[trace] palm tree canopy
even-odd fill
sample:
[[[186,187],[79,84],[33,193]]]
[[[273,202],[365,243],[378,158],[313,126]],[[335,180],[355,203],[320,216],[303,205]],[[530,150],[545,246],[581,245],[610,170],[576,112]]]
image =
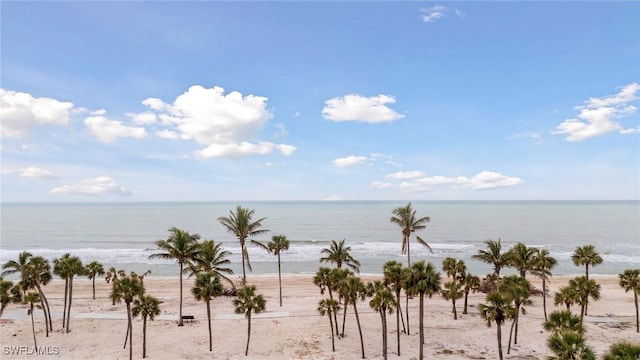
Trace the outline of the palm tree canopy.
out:
[[[338,288],[341,298],[345,299],[347,303],[354,304],[358,302],[358,300],[364,300],[368,294],[368,290],[366,286],[358,276],[350,275],[340,281],[338,285]]]
[[[200,249],[192,261],[190,268],[190,276],[194,275],[201,272],[212,272],[216,275],[232,284],[234,283],[224,274],[233,275],[233,270],[227,267],[231,263],[227,256],[231,255],[231,252],[222,249],[220,243],[217,243],[213,240],[204,240],[200,245]]]
[[[465,264],[463,260],[458,260],[452,257],[448,257],[443,260],[442,264],[443,270],[447,275],[455,280],[458,280],[465,275],[467,269]]]
[[[478,260],[485,263],[494,265],[494,272],[497,276],[501,269],[509,263],[510,259],[510,253],[502,253],[502,248],[501,241],[499,238],[497,241],[493,240],[487,240],[484,242],[487,246],[487,250],[478,250],[478,253],[471,256],[472,259]]]
[[[262,228],[262,222],[267,218],[261,218],[253,221],[254,209],[243,208],[239,204],[236,209],[236,212],[230,211],[228,217],[219,217],[218,220],[221,225],[230,233],[237,237],[243,245],[245,240],[252,237],[263,234],[270,231]]]
[[[285,235],[273,235],[271,241],[268,242],[267,246],[268,250],[276,255],[277,255],[281,253],[281,251],[285,251],[289,249],[289,241],[286,237]]]
[[[150,295],[142,295],[133,301],[134,306],[131,310],[132,316],[136,317],[140,315],[144,318],[149,318],[150,320],[154,320],[155,316],[159,315],[161,311],[160,308],[160,301],[156,298]]]
[[[537,252],[536,248],[527,246],[523,243],[519,242],[512,247],[508,252],[509,261],[509,265],[517,269],[522,276],[525,276],[527,272],[532,270],[534,264],[535,256]]]
[[[412,207],[411,203],[409,203],[405,206],[396,208],[392,211],[393,215],[390,219],[391,222],[399,226],[402,230],[403,237],[402,240],[402,254],[407,254],[408,244],[411,234],[415,232],[426,228],[426,224],[430,221],[430,217],[416,218],[416,212]],[[431,247],[423,240],[417,236],[418,241],[432,251]]]
[[[562,286],[557,291],[554,296],[554,304],[557,305],[567,304],[571,305],[577,303],[578,303],[578,295],[575,288],[571,286]]]
[[[623,273],[619,274],[619,285],[627,292],[631,291],[637,294],[640,294],[640,269],[626,269]]]
[[[129,276],[120,277],[116,283],[115,281],[112,291],[111,296],[117,303],[123,301],[126,303],[132,303],[136,297],[142,296],[144,293],[144,288],[142,284],[139,279]]]
[[[503,278],[499,286],[499,291],[505,294],[513,301],[517,304],[526,304],[530,302],[528,299],[531,295],[531,286],[528,280],[518,275],[511,275]]]
[[[409,271],[405,286],[408,291],[413,294],[425,294],[431,296],[439,292],[440,290],[440,273],[436,271],[434,266],[430,263],[426,263],[425,261],[420,261],[413,264],[412,265]]]
[[[591,279],[587,279],[585,275],[569,280],[569,287],[573,288],[577,296],[577,301],[580,305],[584,305],[588,302],[588,298],[592,298],[594,300],[600,300],[600,292],[601,286],[595,280]]]
[[[574,332],[569,331],[565,332],[552,334],[547,341],[548,348],[556,355],[548,358],[551,360],[570,360],[574,359],[585,360],[595,360],[595,356],[592,349],[587,346],[583,337],[583,336]]]
[[[377,280],[369,284],[369,292],[373,295],[369,303],[370,307],[377,312],[384,312],[393,313],[393,310],[396,305],[396,300],[394,295],[388,287],[384,285],[383,281]]]
[[[402,288],[403,278],[403,269],[402,264],[396,261],[389,261],[384,264],[383,268],[384,284],[388,287],[393,291],[398,291]]]
[[[10,260],[3,265],[3,269],[2,276],[4,276],[20,272],[21,274],[28,265],[30,259],[33,255],[27,251],[23,251],[18,254],[18,260]]]
[[[584,333],[585,329],[580,320],[579,316],[574,314],[567,310],[561,311],[554,311],[549,315],[549,319],[545,321],[543,325],[545,330],[549,331],[553,333],[559,333],[567,331],[571,331],[580,334]]]
[[[547,249],[541,249],[539,247],[533,257],[532,264],[532,273],[537,276],[542,277],[548,278],[548,276],[551,276],[551,271],[557,264],[557,260],[553,257],[552,257]]]
[[[89,279],[93,279],[94,277],[104,275],[105,273],[103,265],[97,261],[92,261],[92,262],[86,265],[86,275],[87,275]]]
[[[317,310],[322,316],[335,313],[340,310],[340,305],[338,301],[334,299],[330,299],[326,298],[321,300],[320,299]]]
[[[603,356],[603,360],[608,360],[631,359],[640,359],[640,345],[625,341],[621,341],[611,345],[608,352]]]
[[[481,317],[487,321],[487,325],[490,326],[494,322],[497,324],[503,324],[506,320],[514,317],[516,313],[516,309],[511,303],[511,299],[506,295],[499,292],[492,292],[486,296],[486,304],[479,304],[478,307]]]
[[[601,264],[603,261],[602,257],[595,251],[595,247],[592,245],[586,245],[581,247],[577,247],[571,258],[575,266],[579,266],[584,265],[589,265],[593,266]]]
[[[328,262],[335,263],[338,268],[341,268],[343,264],[349,267],[355,271],[359,273],[360,262],[354,258],[351,254],[351,246],[345,246],[345,239],[338,241],[332,240],[329,248],[325,248],[321,250],[321,254],[326,255],[320,258],[320,262]]]
[[[54,273],[64,279],[67,279],[76,275],[82,275],[85,273],[85,269],[82,264],[82,262],[79,257],[75,256],[71,256],[70,253],[65,253],[62,257],[54,260]]]
[[[247,318],[251,316],[251,313],[259,313],[263,312],[266,308],[266,301],[262,295],[256,293],[256,285],[248,285],[241,288],[237,294],[237,298],[233,302],[235,309],[235,314],[244,314]]]
[[[151,259],[157,258],[164,259],[175,259],[177,263],[189,265],[192,259],[196,258],[199,253],[200,249],[198,241],[200,237],[198,234],[192,234],[176,227],[173,227],[169,229],[170,234],[167,240],[160,240],[155,243],[158,248],[164,252],[152,254],[148,257]]]
[[[195,299],[199,301],[203,301],[209,300],[215,297],[222,295],[223,291],[223,288],[219,278],[212,272],[198,274],[193,288],[191,289],[192,295],[194,295]]]

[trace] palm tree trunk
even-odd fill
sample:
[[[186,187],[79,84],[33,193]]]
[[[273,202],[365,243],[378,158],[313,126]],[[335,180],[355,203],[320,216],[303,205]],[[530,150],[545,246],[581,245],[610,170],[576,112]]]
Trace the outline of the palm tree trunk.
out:
[[[345,327],[347,310],[348,308],[348,303],[346,297],[345,299],[343,316],[342,331],[340,335],[342,336],[340,337],[344,337]]]
[[[511,344],[512,337],[514,329],[516,322],[516,318],[514,317],[512,321],[511,327],[510,328],[510,332],[508,344],[507,354],[510,354]],[[517,314],[516,315],[517,317]]]
[[[210,353],[212,350],[212,335],[211,320],[210,301],[211,300],[207,299],[206,304],[207,308],[208,328],[209,336],[209,340],[210,344],[209,349]]]
[[[423,360],[424,358],[423,347],[424,349],[424,322],[423,318],[424,314],[424,293],[420,293],[419,300],[419,344],[420,348],[419,349],[419,360]]]
[[[282,287],[281,272],[281,268],[280,253],[278,253],[278,266],[279,284],[279,291],[280,307],[282,307]]]
[[[147,317],[145,316],[143,316],[143,359],[146,358],[146,333],[147,321]]]
[[[453,308],[454,320],[457,320],[458,316],[457,315],[457,310],[455,300],[456,300],[455,298],[455,294],[453,300],[452,298]]]
[[[469,290],[467,289],[465,289],[464,303],[463,314],[467,314],[468,313],[467,310],[468,298]]]
[[[638,299],[638,295],[636,291],[634,291],[634,298],[636,313],[636,328],[638,333],[640,333],[640,327],[639,314]]]
[[[127,330],[125,336],[125,341],[123,347],[123,349],[127,349],[126,348],[128,342],[129,334],[131,330],[130,326],[131,325],[127,324]]]
[[[179,312],[179,320],[178,325],[179,327],[184,325],[183,323],[182,314],[183,294],[183,263],[181,260],[180,265],[180,291]]]
[[[588,302],[585,302],[584,307],[584,314],[585,316],[588,315]],[[587,262],[586,267],[586,279],[589,280],[589,265]]]
[[[362,331],[356,304],[356,301],[353,302],[354,311],[356,318],[359,333],[361,345],[362,358],[364,359],[365,358],[365,354],[363,336]]]
[[[337,319],[337,312],[333,312],[333,321],[335,324],[335,334],[338,335],[339,335],[339,327]],[[329,286],[327,286],[330,298],[333,302],[334,299],[332,293],[331,287]]]
[[[581,306],[581,309],[580,322],[582,326],[584,316],[586,315],[586,310],[585,312],[586,305],[584,301]]]
[[[132,319],[131,312],[130,303],[127,303],[127,314],[128,318],[129,336],[129,360],[132,360]]]
[[[502,343],[502,338],[501,327],[500,323],[496,322],[497,334],[497,338],[499,354],[499,360],[503,360]]]
[[[517,344],[518,334],[519,317],[520,311],[520,304],[519,303],[515,310],[517,311],[514,318],[515,322],[514,343],[515,344]]]
[[[32,331],[33,335],[34,343],[35,348],[37,349],[37,344],[35,331],[35,327],[33,311],[33,305],[31,305],[31,312],[30,310],[32,325]],[[45,318],[45,327],[46,325],[46,316]]]
[[[63,329],[65,328],[66,324],[66,315],[68,296],[68,286],[69,288],[68,281],[69,281],[68,277],[65,277],[64,295],[63,314],[62,324]]]
[[[92,280],[92,299],[95,300],[95,275]]]
[[[410,240],[408,236],[407,238],[407,252],[408,268],[412,267],[411,266],[410,251]]]
[[[334,332],[334,328],[332,316],[332,312],[330,310],[328,314],[328,315],[330,323],[331,329],[332,350],[334,353],[335,351],[335,343]],[[337,323],[336,326],[337,328]]]
[[[44,302],[41,297],[40,299],[41,307],[42,308],[45,321],[46,338],[47,337],[49,336],[49,330],[47,322],[48,316],[46,309],[46,305],[45,307]]]
[[[246,250],[247,252],[245,245],[244,240],[240,239],[241,244],[241,248],[242,256],[241,254],[242,261],[243,279],[243,286],[246,285],[246,277],[245,262]]]
[[[248,322],[248,331],[247,342],[245,352],[245,356],[248,356],[249,343],[250,339],[251,331],[251,312],[249,312],[247,316]]]
[[[397,302],[396,309],[396,314],[397,334],[397,355],[399,356],[401,355],[400,334],[400,316],[402,313],[400,306],[400,292],[396,290],[396,298]]]
[[[71,276],[69,280],[69,288],[68,290],[69,294],[69,298],[67,308],[66,327],[66,332],[69,333],[70,331],[69,325],[70,323],[70,314],[72,302],[72,296],[73,280],[73,276]]]
[[[543,271],[542,278],[542,282],[543,300],[543,311],[544,313],[545,321],[548,321],[546,306],[546,276],[544,273],[544,269]]]
[[[382,324],[382,336],[383,356],[384,360],[387,360],[387,337],[386,314],[386,309],[382,308],[380,309],[380,313]]]
[[[49,328],[52,332],[53,330],[52,321],[50,309],[48,301],[43,291],[39,282],[37,280],[36,285],[37,289],[43,302],[44,302],[44,306],[46,307],[46,311]]]
[[[409,294],[405,292],[405,303],[406,321],[407,329],[406,331],[407,335],[410,335],[409,318]]]

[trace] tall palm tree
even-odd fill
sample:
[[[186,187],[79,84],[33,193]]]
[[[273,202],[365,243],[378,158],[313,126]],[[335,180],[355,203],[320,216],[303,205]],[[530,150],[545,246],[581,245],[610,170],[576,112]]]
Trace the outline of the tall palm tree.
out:
[[[397,355],[401,356],[400,335],[400,318],[402,315],[402,311],[400,301],[400,296],[402,288],[403,279],[402,270],[402,264],[396,261],[389,261],[384,264],[383,271],[385,285],[392,291],[395,293],[396,318],[397,338]],[[403,322],[403,329],[404,327],[404,320]]]
[[[332,350],[335,353],[335,348],[334,325],[334,318],[335,318],[334,314],[339,310],[340,304],[336,300],[332,299],[324,299],[319,302],[318,311],[321,316],[327,315],[329,319],[331,328]],[[335,326],[337,330],[338,325],[336,322]]]
[[[578,297],[576,292],[574,288],[570,286],[561,286],[558,290],[554,295],[554,302],[555,306],[563,304],[566,306],[566,310],[570,310],[571,305],[578,303]]]
[[[463,314],[467,314],[468,304],[468,296],[470,292],[476,293],[480,290],[480,286],[481,282],[479,277],[469,273],[466,273],[464,277],[463,283],[464,287],[463,289],[464,293],[464,303]]]
[[[510,256],[509,252],[503,253],[502,250],[501,239],[496,240],[487,240],[484,242],[487,246],[487,250],[478,250],[478,253],[471,256],[472,259],[480,261],[488,264],[492,264],[494,268],[494,274],[499,280],[501,269],[509,264],[510,260]]]
[[[393,309],[396,305],[396,301],[392,292],[381,280],[377,280],[370,284],[370,291],[372,294],[372,298],[369,303],[370,307],[380,314],[382,326],[382,340],[383,358],[387,360],[387,326],[386,313],[393,313]]]
[[[350,302],[349,291],[349,287],[345,280],[350,277],[354,276],[353,272],[347,269],[341,268],[336,268],[331,270],[331,281],[334,285],[335,289],[338,293],[338,297],[344,302],[343,315],[342,330],[340,334],[341,337],[344,337],[345,331],[346,317],[348,309]]]
[[[138,278],[127,276],[122,276],[114,284],[111,296],[117,303],[124,301],[126,305],[128,322],[127,326],[127,330],[129,337],[129,359],[132,360],[132,316],[131,303],[138,297],[143,296],[144,292],[144,288]]]
[[[351,254],[351,246],[345,246],[345,239],[338,241],[332,240],[329,248],[325,248],[321,250],[321,254],[326,255],[320,258],[320,263],[327,262],[334,263],[337,268],[342,268],[342,264],[347,266],[356,272],[359,272],[360,262],[354,258]]]
[[[586,245],[581,247],[577,247],[573,254],[571,258],[574,265],[579,266],[585,265],[585,274],[587,281],[589,278],[589,266],[596,266],[602,263],[603,260],[599,253],[595,251],[595,247],[592,245]]]
[[[246,285],[238,291],[237,297],[233,302],[236,314],[244,314],[248,322],[248,331],[247,342],[245,352],[245,356],[248,356],[249,343],[251,332],[251,318],[253,313],[257,314],[263,312],[266,308],[266,302],[263,296],[259,294],[256,294],[256,285]]]
[[[402,255],[407,254],[407,267],[411,267],[410,242],[410,238],[411,234],[419,230],[422,230],[426,228],[426,224],[430,221],[430,217],[416,218],[416,210],[413,209],[410,201],[406,206],[394,208],[392,211],[393,215],[390,219],[391,222],[399,226],[402,230]],[[428,243],[418,236],[416,236],[416,240],[427,248],[431,253],[432,250]]]
[[[524,243],[518,242],[508,251],[509,262],[509,266],[513,266],[517,270],[521,277],[526,278],[526,274],[532,270],[537,249],[533,247],[527,247]]]
[[[600,300],[600,290],[601,286],[594,281],[586,278],[586,276],[580,276],[569,281],[569,286],[575,291],[577,300],[581,307],[581,323],[586,313],[586,308],[590,297],[595,301]]]
[[[156,242],[156,246],[163,252],[153,254],[148,257],[151,259],[155,258],[166,259],[174,259],[179,265],[180,269],[179,273],[180,277],[180,292],[179,311],[178,326],[183,326],[182,312],[183,296],[183,274],[185,267],[189,268],[193,259],[197,258],[200,251],[200,246],[198,242],[199,234],[193,234],[173,226],[169,231],[170,235],[167,240],[160,240]]]
[[[32,326],[32,330],[35,348],[37,349],[37,343],[35,331],[34,313],[33,315],[35,304],[40,302],[40,298],[39,293],[35,292],[30,292],[24,295],[24,303],[29,304],[29,307],[27,313],[31,318]],[[47,319],[45,317],[45,326],[47,326],[46,323]]]
[[[268,250],[265,245],[251,238],[265,233],[269,231],[268,229],[264,229],[262,223],[267,218],[261,218],[254,221],[253,216],[255,211],[237,205],[236,212],[230,211],[228,217],[220,217],[217,219],[222,226],[230,233],[234,235],[240,243],[242,255],[243,285],[246,285],[246,271],[245,266],[252,270],[248,252],[246,245],[246,240],[249,238],[252,244],[256,245],[266,250]]]
[[[634,301],[636,313],[636,331],[640,332],[639,310],[638,303],[638,296],[640,293],[640,269],[626,269],[623,273],[619,274],[619,285],[627,292],[632,291],[634,296]]]
[[[603,355],[603,360],[608,360],[631,359],[640,359],[640,345],[625,341],[620,341],[622,342],[617,342],[611,345],[608,352]]]
[[[514,339],[514,344],[517,344],[519,319],[519,313],[526,314],[526,310],[523,306],[532,303],[529,299],[531,295],[531,290],[530,292],[531,285],[524,277],[517,275],[513,275],[504,277],[499,286],[499,291],[507,295],[513,302],[515,306],[515,312],[510,330],[507,354],[510,354],[512,334]]]
[[[592,349],[586,345],[584,337],[580,334],[570,331],[567,331],[559,333],[555,333],[550,336],[547,341],[547,345],[554,355],[547,358],[550,360],[595,360],[595,356]]]
[[[101,276],[105,274],[105,271],[103,266],[100,262],[96,261],[93,261],[86,265],[86,275],[91,281],[92,279],[92,299],[96,300],[95,299],[95,280],[97,276]]]
[[[575,332],[579,334],[583,334],[586,331],[580,320],[580,317],[571,313],[570,311],[566,310],[561,311],[554,311],[549,315],[549,319],[545,321],[543,325],[544,329],[553,333],[560,333],[564,332],[569,331]]]
[[[5,280],[0,276],[0,318],[2,315],[4,310],[8,304],[13,303],[17,303],[21,302],[21,294],[18,286],[9,280]]]
[[[146,358],[146,340],[147,318],[154,320],[155,316],[160,315],[160,301],[156,298],[150,295],[138,295],[140,296],[133,301],[134,307],[131,309],[132,317],[142,316],[143,322],[143,358]]]
[[[452,306],[453,320],[457,320],[458,316],[457,315],[456,300],[461,298],[464,296],[464,292],[460,283],[455,281],[449,281],[444,284],[444,288],[441,292],[443,297],[447,300],[452,300]]]
[[[278,264],[279,291],[280,308],[282,306],[282,291],[281,268],[281,252],[289,249],[289,240],[283,235],[276,235],[272,237],[272,239],[267,245],[270,252],[277,256]]]
[[[69,324],[73,292],[73,279],[75,275],[83,275],[85,271],[82,262],[79,257],[70,255],[69,253],[65,253],[62,257],[54,260],[54,273],[62,277],[65,281],[64,309],[63,312],[63,328],[66,328],[66,333],[70,332]]]
[[[222,243],[217,243],[213,240],[204,240],[200,245],[200,250],[190,264],[190,276],[196,275],[199,273],[206,273],[210,272],[221,279],[223,279],[229,283],[232,288],[236,288],[232,280],[225,275],[233,275],[234,271],[227,267],[230,263],[230,261],[227,257],[232,253],[221,248]]]
[[[218,277],[212,272],[198,274],[194,286],[191,291],[197,301],[204,301],[206,305],[208,322],[209,340],[209,351],[212,351],[212,336],[210,300],[223,294],[223,287]]]
[[[447,257],[442,261],[443,270],[454,282],[458,281],[462,281],[467,270],[466,265],[463,260],[459,260],[452,257]]]
[[[119,278],[125,277],[126,275],[125,271],[121,269],[119,270],[118,270],[114,267],[110,267],[108,271],[106,272],[105,281],[112,284],[112,292]],[[115,306],[115,298],[112,297],[112,305]]]
[[[320,288],[320,293],[324,295],[325,289],[329,294],[329,300],[334,302],[333,290],[336,289],[337,284],[333,281],[335,278],[332,274],[332,269],[325,267],[320,267],[313,279],[314,284]],[[336,311],[332,312],[334,319],[336,335],[339,334],[337,318]]]
[[[345,300],[347,304],[351,304],[353,307],[359,333],[361,345],[362,358],[365,359],[365,353],[363,336],[357,305],[358,301],[364,301],[367,294],[367,288],[360,278],[353,275],[350,275],[341,281],[340,288],[341,295]]]
[[[547,249],[542,249],[538,248],[533,258],[532,262],[532,266],[531,270],[534,275],[540,277],[542,280],[543,312],[544,312],[545,321],[547,320],[547,316],[546,301],[548,291],[546,283],[548,277],[552,276],[551,271],[557,263],[556,259],[552,257]]]
[[[407,285],[407,289],[410,294],[418,294],[419,296],[419,348],[419,360],[423,360],[424,356],[423,350],[425,341],[424,340],[424,299],[425,295],[432,296],[440,291],[440,274],[436,271],[434,266],[430,263],[425,263],[425,261],[420,261],[413,264],[410,269],[410,273]]]
[[[499,292],[492,292],[486,296],[486,304],[479,304],[479,309],[481,317],[486,320],[489,327],[495,322],[497,330],[497,336],[499,359],[503,360],[502,341],[502,336],[501,327],[507,319],[512,319],[515,315],[516,309],[511,304],[511,300],[505,295]]]

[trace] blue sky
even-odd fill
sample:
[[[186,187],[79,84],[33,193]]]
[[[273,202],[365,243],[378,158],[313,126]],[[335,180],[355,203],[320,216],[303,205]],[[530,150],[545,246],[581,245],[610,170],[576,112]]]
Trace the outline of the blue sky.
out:
[[[303,200],[395,200],[640,199],[640,25],[640,2],[69,2],[2,2],[1,107],[2,201]]]

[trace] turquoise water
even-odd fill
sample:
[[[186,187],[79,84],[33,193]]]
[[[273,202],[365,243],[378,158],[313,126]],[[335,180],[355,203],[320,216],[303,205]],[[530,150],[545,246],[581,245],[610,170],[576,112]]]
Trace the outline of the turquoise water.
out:
[[[97,260],[109,266],[140,272],[151,268],[153,275],[175,275],[178,267],[171,261],[147,259],[154,251],[154,241],[166,238],[168,228],[175,226],[221,243],[231,253],[232,269],[241,273],[238,241],[223,229],[216,219],[226,215],[238,205],[254,209],[256,218],[266,217],[262,224],[272,232],[256,239],[267,242],[274,234],[285,234],[291,242],[290,249],[282,255],[284,273],[314,273],[319,265],[320,252],[332,240],[344,239],[352,248],[352,253],[361,263],[363,273],[379,273],[383,263],[392,259],[406,264],[406,256],[401,255],[401,230],[389,221],[393,208],[407,204],[399,201],[300,201],[296,202],[191,202],[53,203],[2,203],[0,217],[0,264],[17,257],[18,252],[25,250],[53,259],[67,252],[77,255],[85,262]],[[414,242],[412,248],[412,260],[425,259],[440,267],[443,258],[450,256],[465,260],[470,271],[479,274],[490,273],[491,266],[469,259],[471,255],[484,247],[483,240],[501,238],[505,248],[519,242],[548,249],[560,262],[553,272],[557,274],[575,274],[583,271],[571,263],[570,256],[577,246],[593,244],[605,260],[591,272],[601,274],[617,274],[626,268],[640,268],[640,201],[490,201],[484,202],[444,201],[440,202],[418,201],[412,203],[419,217],[430,216],[431,221],[426,229],[417,233],[433,247],[433,255]],[[276,257],[256,247],[250,247],[249,252],[254,274],[277,273]]]

